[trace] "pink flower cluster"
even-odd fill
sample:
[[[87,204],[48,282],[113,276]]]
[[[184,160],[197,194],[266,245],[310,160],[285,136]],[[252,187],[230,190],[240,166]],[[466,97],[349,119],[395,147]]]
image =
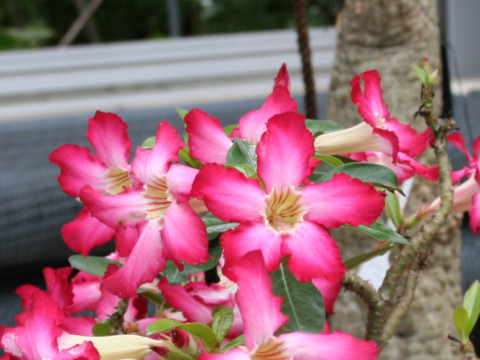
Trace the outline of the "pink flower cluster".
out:
[[[25,309],[17,318],[17,328],[0,327],[0,342],[7,354],[5,359],[170,359],[182,352],[183,359],[366,359],[375,359],[379,350],[374,342],[357,339],[338,331],[331,333],[326,326],[322,334],[295,332],[276,334],[289,319],[281,310],[283,298],[273,294],[271,274],[286,258],[286,267],[300,283],[313,283],[324,296],[326,312],[331,313],[345,270],[339,249],[328,230],[347,224],[353,226],[373,224],[384,209],[384,194],[371,185],[342,173],[334,175],[331,180],[315,183],[309,180],[319,162],[311,157],[323,149],[335,148],[335,154],[352,153],[351,149],[361,149],[352,158],[378,162],[391,166],[402,179],[415,173],[435,179],[435,169],[426,168],[414,160],[427,146],[428,131],[421,134],[391,118],[383,101],[377,72],[368,72],[352,79],[352,98],[366,122],[357,132],[378,139],[337,152],[344,144],[339,131],[336,144],[329,133],[314,138],[290,93],[290,79],[284,64],[275,79],[272,93],[261,108],[250,112],[239,119],[239,125],[228,136],[218,120],[199,109],[192,109],[185,117],[189,154],[201,164],[199,169],[179,163],[179,151],[186,146],[175,129],[165,120],[158,125],[155,142],[151,149],[137,148],[133,160],[129,162],[131,147],[126,125],[117,115],[99,112],[88,122],[87,138],[96,154],[86,148],[69,144],[56,149],[49,158],[62,169],[58,179],[64,192],[85,204],[76,219],[62,227],[63,238],[71,249],[85,256],[95,247],[115,239],[115,252],[108,256],[110,263],[102,276],[78,272],[72,277],[73,268],[45,269],[46,291],[27,285],[17,289]],[[210,349],[183,329],[172,329],[151,335],[147,326],[160,319],[211,325],[215,311],[225,307],[233,308],[234,320],[225,338],[229,341],[244,334],[245,342],[222,353],[222,346]],[[191,275],[181,284],[170,284],[163,272],[169,259],[181,271],[185,265],[202,265],[210,259],[207,229],[201,217],[208,212],[224,222],[239,224],[221,233],[219,240],[223,255],[217,267],[221,282],[210,284],[201,273]],[[249,176],[229,164],[227,158],[236,138],[254,145],[255,175]],[[111,321],[123,302],[126,307],[121,315],[120,334],[94,338],[92,329],[97,322]],[[147,317],[145,292],[160,296],[165,304]],[[87,310],[91,313],[86,316],[78,315]]]

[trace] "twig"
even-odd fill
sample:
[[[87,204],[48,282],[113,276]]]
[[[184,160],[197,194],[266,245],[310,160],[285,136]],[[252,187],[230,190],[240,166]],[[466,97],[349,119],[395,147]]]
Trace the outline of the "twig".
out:
[[[70,45],[71,43],[82,29],[96,10],[101,4],[104,0],[92,0],[83,10],[79,16],[61,40],[57,46],[62,47]]]

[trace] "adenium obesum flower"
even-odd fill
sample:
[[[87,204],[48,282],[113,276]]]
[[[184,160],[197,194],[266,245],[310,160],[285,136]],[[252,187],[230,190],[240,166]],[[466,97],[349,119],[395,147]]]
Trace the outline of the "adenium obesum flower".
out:
[[[164,267],[166,259],[171,259],[179,265],[183,262],[197,265],[208,260],[208,242],[205,225],[189,204],[191,185],[198,170],[172,162],[178,160],[178,151],[184,146],[176,131],[166,120],[158,126],[155,145],[149,150],[138,148],[132,164],[132,170],[138,180],[143,185],[132,189],[127,189],[122,193],[114,195],[105,195],[88,186],[83,188],[80,195],[81,200],[95,217],[113,229],[123,226],[135,228],[139,231],[139,236],[124,264],[120,269],[105,279],[102,286],[118,296],[125,297],[133,296],[139,285],[153,280]]]
[[[127,133],[127,126],[118,115],[110,113],[105,113],[98,111],[93,118],[89,119],[86,136],[97,156],[92,155],[88,148],[72,144],[63,145],[52,152],[49,158],[51,162],[57,164],[61,169],[58,179],[63,191],[74,198],[80,197],[81,190],[88,185],[99,192],[113,195],[123,192],[125,188],[133,187],[135,183],[130,171],[129,159],[132,145]],[[116,231],[92,216],[87,208],[83,208],[76,219],[62,227],[62,238],[71,249],[84,255],[88,254],[94,246],[100,246],[112,239]]]
[[[469,164],[470,165],[460,170],[451,173],[451,177],[454,184],[458,183],[464,176],[469,178],[459,185],[456,185],[454,189],[454,198],[451,211],[454,213],[468,211],[471,228],[474,234],[478,234],[480,227],[480,137],[476,138],[473,144],[473,157],[469,152],[466,147],[465,141],[461,133],[457,132],[451,134],[447,137],[448,141],[465,153]],[[440,204],[440,198],[437,198],[428,206],[420,210],[417,216],[422,218],[439,208]]]
[[[198,360],[239,360],[272,359],[307,360],[348,360],[352,359],[361,360],[375,360],[380,350],[374,342],[357,339],[346,333],[336,332],[329,334],[311,334],[299,332],[294,332],[275,336],[275,332],[288,321],[288,317],[281,312],[282,298],[274,295],[272,291],[272,279],[267,276],[267,271],[261,251],[254,251],[246,254],[232,265],[232,270],[235,274],[239,288],[236,294],[235,299],[240,309],[245,328],[245,346],[237,347],[225,353],[207,354],[201,354]]]
[[[266,123],[273,116],[285,112],[296,112],[298,108],[296,101],[290,96],[290,80],[285,64],[283,64],[275,79],[272,94],[268,96],[263,106],[259,109],[251,111],[243,116],[239,121],[239,126],[232,131],[231,136],[226,135],[219,120],[211,116],[199,109],[193,109],[186,115],[184,120],[186,127],[186,132],[189,134],[188,141],[191,156],[203,163],[216,163],[224,165],[226,162],[227,153],[233,144],[231,139],[236,138],[245,140],[253,144],[257,144],[266,128]]]
[[[384,196],[369,185],[343,174],[336,174],[331,181],[314,184],[309,183],[305,180],[313,172],[308,160],[315,153],[313,136],[305,126],[305,119],[301,114],[289,112],[274,116],[267,122],[267,129],[256,148],[259,179],[248,178],[235,169],[223,167],[217,164],[207,164],[200,169],[192,188],[192,195],[204,200],[206,206],[214,215],[228,222],[239,222],[239,226],[222,234],[220,239],[226,261],[225,274],[231,277],[228,268],[234,260],[253,250],[262,250],[268,271],[272,271],[276,269],[284,256],[289,258],[287,265],[295,276],[301,281],[309,281],[314,278],[324,277],[331,281],[340,281],[343,276],[345,268],[341,260],[339,249],[327,230],[345,224],[356,225],[373,223],[381,213],[384,205]]]

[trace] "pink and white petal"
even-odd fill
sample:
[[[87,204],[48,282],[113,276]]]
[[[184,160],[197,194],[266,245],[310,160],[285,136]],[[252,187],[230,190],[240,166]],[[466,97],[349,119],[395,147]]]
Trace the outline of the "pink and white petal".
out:
[[[206,324],[210,323],[212,319],[213,307],[207,306],[196,300],[186,291],[182,285],[170,285],[165,277],[162,277],[158,286],[167,303],[171,305],[174,308],[183,312],[183,314],[188,321]]]
[[[471,168],[469,167],[464,167],[461,169],[456,171],[452,171],[450,174],[452,182],[454,185],[456,184],[462,179],[470,174],[471,170]]]
[[[274,80],[274,89],[278,86],[282,86],[286,88],[289,92],[291,88],[289,73],[288,75],[287,67],[285,63],[283,63],[276,76]],[[297,110],[293,110],[291,111],[295,111]]]
[[[127,189],[122,193],[115,195],[104,195],[96,191],[91,186],[87,186],[82,189],[80,196],[81,200],[88,208],[93,216],[100,220],[100,221],[114,229],[119,226],[134,226],[138,223],[142,222],[146,217],[144,209],[144,199],[140,192],[135,190]]]
[[[152,281],[165,266],[165,260],[163,257],[163,246],[160,234],[160,224],[151,220],[143,229],[140,235],[137,243],[123,266],[113,274],[104,280],[103,285],[106,289],[116,295],[124,298],[134,296],[138,287],[143,284]]]
[[[174,127],[165,121],[163,121],[157,126],[156,140],[153,148],[148,150],[140,147],[137,149],[134,160],[132,162],[132,168],[135,175],[142,183],[152,183],[160,176],[165,175],[172,161],[178,161],[178,151],[185,146]]]
[[[47,292],[58,304],[67,315],[72,314],[68,312],[67,308],[71,306],[73,302],[73,296],[72,285],[67,281],[72,272],[74,268],[67,267],[56,269],[45,267],[42,272],[46,283]]]
[[[100,360],[101,358],[99,353],[91,341],[86,341],[81,344],[76,345],[67,349],[63,349],[55,358],[54,360]]]
[[[321,226],[308,221],[305,221],[297,227],[294,232],[285,238],[282,244],[282,254],[289,258],[287,266],[298,280],[302,282],[308,282],[315,278],[324,277],[328,280],[334,282],[340,282],[346,270],[343,264],[338,246],[328,232]]]
[[[469,163],[471,164],[475,161],[467,149],[466,146],[465,140],[460,132],[455,132],[453,133],[452,133],[447,136],[447,140],[453,145],[459,149],[465,154],[467,158]]]
[[[136,227],[119,226],[116,231],[115,240],[115,247],[117,254],[121,257],[125,257],[129,256],[135,245],[138,239],[139,235],[139,229]]]
[[[208,240],[205,225],[201,219],[191,208],[188,204],[179,204],[172,202],[167,211],[164,218],[164,227],[161,231],[164,244],[164,253],[165,257],[178,263],[180,261],[190,264],[201,264],[207,261],[209,257],[208,252]]]
[[[272,272],[278,267],[282,259],[281,249],[282,237],[271,230],[262,223],[255,223],[245,223],[241,224],[234,229],[223,233],[220,239],[221,246],[224,250],[225,265],[222,272],[231,279],[235,281],[235,274],[230,271],[230,266],[238,259],[251,251],[259,250],[262,252],[267,271]]]
[[[312,279],[312,282],[322,295],[324,300],[326,314],[332,314],[333,312],[335,301],[340,291],[342,286],[340,282],[334,282],[327,279],[327,278],[321,277]]]
[[[377,359],[379,349],[375,342],[355,338],[349,334],[337,331],[331,334],[310,334],[298,332],[280,335],[278,339],[284,342],[286,348],[285,353],[291,356],[295,359],[302,360],[373,360]]]
[[[216,216],[225,221],[234,222],[259,221],[263,221],[263,217],[262,213],[265,207],[265,192],[260,186],[257,180],[246,177],[234,168],[224,168],[217,164],[207,164],[201,168],[192,186],[192,196],[196,197],[204,201],[208,209]]]
[[[72,305],[67,309],[73,314],[75,314],[87,310],[94,310],[102,296],[102,291],[100,290],[101,278],[97,279],[99,280],[93,281],[87,281],[75,283],[73,285],[73,289],[72,289],[74,296]]]
[[[375,135],[380,138],[380,142],[378,151],[380,151],[393,159],[393,162],[395,162],[397,158],[399,151],[399,140],[397,136],[393,131],[377,128],[372,131],[373,135]]]
[[[438,171],[438,166],[432,166],[430,167],[420,163],[416,160],[404,153],[399,153],[398,160],[401,163],[407,165],[413,169],[416,174],[429,180],[433,181],[437,181],[439,176]]]
[[[128,168],[128,161],[130,157],[132,145],[127,133],[127,124],[116,114],[97,111],[94,117],[88,120],[88,128],[86,137],[99,157],[110,168],[120,168],[124,169]]]
[[[351,92],[351,97],[352,101],[358,108],[360,114],[368,124],[375,128],[381,124],[382,119],[387,119],[391,115],[388,111],[388,107],[384,106],[384,102],[382,96],[382,90],[380,84],[381,80],[377,70],[370,70],[354,77],[350,83],[352,89]],[[363,84],[363,91],[362,88],[362,82]]]
[[[109,318],[113,313],[121,300],[121,297],[118,296],[105,289],[102,289],[101,297],[99,300],[95,309],[96,318],[100,321],[103,321]]]
[[[323,225],[328,228],[332,228],[347,224],[354,226],[362,224],[368,225],[376,221],[382,212],[384,205],[384,194],[376,190],[372,185],[364,183],[357,179],[345,174],[341,173],[334,175],[331,181],[308,185],[301,190],[304,203],[307,209],[306,219]]]
[[[191,156],[203,163],[217,163],[223,165],[226,163],[227,154],[232,145],[232,141],[225,133],[219,120],[211,116],[205,112],[199,109],[193,109],[185,116],[184,121],[186,125],[186,131],[189,135],[188,142]]]
[[[93,247],[103,245],[107,242],[112,239],[115,234],[115,230],[101,222],[97,218],[93,217],[87,207],[84,207],[73,221],[63,225],[61,229],[62,237],[67,246],[72,250],[85,256],[89,254]]]
[[[64,320],[61,325],[61,328],[69,333],[82,336],[93,336],[92,330],[94,326],[97,322],[93,316],[85,317],[87,316],[79,316],[75,317],[69,317]]]
[[[297,112],[298,108],[296,101],[292,98],[288,89],[283,86],[275,86],[272,94],[268,96],[265,102],[260,109],[251,111],[243,116],[239,121],[239,125],[232,133],[232,137],[238,137],[247,141],[253,144],[257,144],[260,140],[262,135],[266,129],[266,125],[270,118],[275,115],[287,112]]]
[[[304,179],[311,175],[312,170],[309,164],[309,158],[315,154],[314,142],[314,138],[311,132],[306,128],[304,116],[298,113],[289,112],[273,116],[268,123],[267,130],[262,137],[258,145],[256,150],[258,157],[258,173],[260,178],[264,181],[267,192],[271,192],[274,187],[283,188],[294,186],[296,188],[302,183]]]
[[[288,317],[281,312],[282,302],[282,297],[277,297],[273,294],[272,285],[272,280],[268,275],[262,253],[259,251],[254,251],[248,253],[237,261],[232,265],[232,270],[235,274],[237,283],[239,287],[235,296],[236,302],[240,310],[245,330],[245,346],[251,351],[257,347],[266,343],[272,338],[276,330],[277,330],[288,321]]]
[[[220,305],[224,305],[230,303],[233,299],[232,297],[235,291],[235,287],[226,288],[215,283],[208,285],[203,281],[194,281],[196,282],[191,282],[185,285],[185,289],[190,293],[192,297],[206,305],[215,306]]]
[[[166,175],[166,182],[168,187],[169,193],[174,195],[177,201],[186,202],[190,200],[190,194],[193,182],[198,173],[199,170],[191,167],[180,164],[172,164],[169,169]]]
[[[49,161],[61,167],[61,172],[57,178],[64,192],[73,197],[79,197],[82,188],[87,185],[91,186],[96,190],[101,192],[105,191],[108,185],[106,175],[108,168],[99,158],[93,156],[89,149],[72,144],[68,144],[59,147],[50,154]]]
[[[252,359],[249,354],[244,351],[240,349],[235,348],[225,353],[217,353],[213,354],[203,353],[199,355],[198,360],[250,360]]]
[[[472,198],[472,206],[468,212],[470,220],[470,226],[474,234],[477,235],[480,228],[480,193],[477,192]]]
[[[401,124],[394,118],[389,118],[385,123],[385,128],[393,132],[397,135],[399,143],[399,150],[411,156],[420,156],[423,152],[428,144],[428,138],[431,134],[430,131],[425,131],[421,133],[417,133],[410,125]]]

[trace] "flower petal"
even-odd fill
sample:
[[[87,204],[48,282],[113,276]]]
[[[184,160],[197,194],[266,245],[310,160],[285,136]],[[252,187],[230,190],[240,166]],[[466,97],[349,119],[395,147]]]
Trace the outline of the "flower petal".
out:
[[[191,208],[188,204],[179,204],[172,202],[167,211],[164,218],[164,227],[161,231],[162,237],[164,241],[164,251],[165,257],[175,262],[182,261],[189,264],[200,264],[208,261],[208,240],[205,225],[201,219]]]
[[[198,360],[251,360],[252,358],[244,351],[236,348],[224,353],[219,353],[211,354],[203,353],[199,355]]]
[[[120,226],[116,229],[115,242],[115,248],[117,253],[119,257],[125,257],[129,256],[133,248],[136,243],[139,236],[139,231],[136,227]]]
[[[305,218],[323,225],[328,228],[332,228],[347,224],[354,226],[362,224],[371,224],[378,218],[383,210],[384,204],[384,195],[376,190],[373,186],[362,182],[345,174],[335,174],[331,181],[308,185],[302,189],[303,200],[308,210]]]
[[[93,247],[102,245],[112,239],[115,234],[115,230],[101,222],[97,218],[93,217],[87,207],[84,207],[73,221],[63,225],[61,229],[62,237],[64,241],[70,249],[85,256],[89,254]]]
[[[456,132],[452,133],[447,136],[447,140],[453,145],[459,149],[465,154],[467,158],[469,163],[472,164],[474,160],[473,158],[467,149],[466,146],[465,140],[460,132]]]
[[[409,125],[402,124],[397,121],[397,119],[391,118],[385,122],[385,128],[393,132],[397,135],[399,144],[399,150],[411,156],[420,156],[423,152],[428,144],[428,138],[431,134],[431,130],[428,130],[421,133],[418,133]]]
[[[470,222],[470,226],[474,234],[477,235],[480,228],[480,193],[477,192],[472,198],[472,206],[468,212],[469,214]]]
[[[355,338],[349,334],[337,331],[331,334],[309,334],[297,332],[279,335],[279,340],[283,341],[287,348],[286,353],[295,359],[310,360],[374,360],[378,357],[379,349],[375,342]]]
[[[115,228],[121,225],[128,226],[134,226],[145,219],[144,205],[142,196],[138,191],[128,189],[124,192],[116,195],[102,195],[89,186],[85,186],[82,190],[80,198],[90,211],[92,215],[108,226]]]
[[[324,300],[325,306],[325,311],[327,315],[333,313],[334,305],[336,299],[340,291],[342,286],[340,282],[333,282],[323,277],[319,277],[321,278],[316,278],[312,279],[312,282],[322,295]]]
[[[244,255],[251,251],[258,250],[262,252],[268,273],[274,271],[278,266],[282,260],[281,249],[282,237],[276,234],[262,223],[243,223],[233,230],[230,230],[222,234],[220,239],[221,245],[224,250],[225,266],[223,269],[224,274],[228,276],[234,280],[235,275],[230,272],[229,268],[231,264]]]
[[[217,164],[207,164],[201,168],[194,182],[192,189],[192,195],[203,200],[208,209],[215,215],[225,221],[237,222],[256,221],[263,221],[262,212],[265,206],[265,193],[260,186],[257,180],[248,178],[235,169],[231,168],[224,168]]]
[[[257,346],[267,343],[273,336],[276,330],[288,321],[288,317],[281,312],[282,302],[282,297],[277,297],[273,294],[272,287],[272,279],[268,277],[262,254],[260,251],[254,251],[247,254],[233,264],[232,269],[236,276],[236,281],[239,287],[236,294],[235,299],[241,312],[245,330],[245,346],[251,351]]]
[[[106,177],[108,169],[106,165],[99,159],[91,154],[90,150],[86,148],[71,144],[67,144],[59,147],[50,154],[49,161],[61,167],[61,172],[57,178],[64,192],[73,197],[79,197],[81,189],[86,185],[92,186],[95,190],[103,192],[109,186]]]
[[[152,281],[165,266],[165,260],[162,255],[163,247],[160,235],[160,225],[156,222],[152,221],[147,223],[140,235],[137,243],[123,266],[112,275],[106,278],[103,283],[104,287],[111,292],[116,295],[124,298],[134,296],[138,287],[143,284]]]
[[[136,177],[143,183],[148,183],[155,182],[156,178],[162,175],[165,175],[172,161],[178,161],[178,151],[185,146],[183,143],[175,128],[166,121],[162,121],[157,128],[156,139],[154,147],[149,150],[139,147],[136,152],[135,157],[132,163],[132,168]]]
[[[336,243],[325,229],[319,225],[305,221],[296,228],[294,232],[284,239],[282,246],[282,255],[290,257],[287,266],[298,280],[304,282],[310,281],[314,278],[323,277],[333,282],[339,282],[342,278],[346,270],[341,258],[340,251]]]
[[[309,164],[309,158],[315,154],[314,141],[313,135],[305,126],[305,119],[303,115],[297,113],[289,112],[272,117],[268,123],[267,129],[257,147],[258,163],[258,171],[259,177],[264,181],[268,193],[275,187],[283,188],[292,186],[297,187],[311,174],[312,170]]]
[[[116,114],[97,111],[94,117],[88,120],[89,125],[87,130],[86,137],[99,157],[106,164],[108,168],[118,168],[127,169],[132,145],[127,133],[127,124]]]
[[[191,156],[203,163],[217,163],[222,165],[226,163],[227,154],[232,145],[232,141],[225,133],[219,120],[211,116],[205,112],[199,109],[193,109],[185,116],[184,121],[186,125],[186,131],[189,135],[188,142]]]
[[[191,167],[180,164],[172,164],[169,169],[166,175],[166,180],[168,188],[169,193],[174,195],[177,201],[190,201],[190,194],[193,182],[198,173],[198,169],[195,169]]]

